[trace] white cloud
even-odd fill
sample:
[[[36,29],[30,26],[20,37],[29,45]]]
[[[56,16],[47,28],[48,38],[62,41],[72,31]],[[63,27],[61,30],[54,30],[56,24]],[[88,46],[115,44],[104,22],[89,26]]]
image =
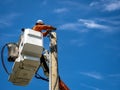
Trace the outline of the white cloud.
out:
[[[89,6],[100,9],[100,10],[105,11],[112,11],[119,10],[120,8],[120,1],[118,0],[102,0],[95,2],[91,2]]]
[[[80,33],[85,33],[91,31],[96,30],[108,33],[111,33],[120,31],[119,29],[120,27],[119,25],[120,23],[117,19],[116,21],[116,17],[115,19],[105,18],[100,18],[86,19],[81,19],[83,18],[79,19],[77,20],[79,21],[70,23],[65,23],[59,26],[58,28],[63,30],[74,31]]]
[[[107,29],[108,27],[104,25],[96,23],[96,22],[92,20],[80,19],[79,18],[79,22],[81,22],[88,28],[103,29]]]
[[[105,10],[108,11],[112,11],[120,9],[120,1],[114,1],[116,2],[112,2],[108,4],[105,4]]]
[[[59,9],[55,9],[54,12],[57,13],[64,13],[70,11],[66,8],[57,8]]]
[[[101,30],[105,32],[106,31],[110,31],[109,27],[105,25],[99,24],[92,20],[83,19],[79,19],[78,22],[72,23],[66,23],[59,26],[59,29],[65,30],[76,31],[82,33],[84,33],[90,31],[89,29],[92,29],[90,30],[95,29]]]
[[[120,23],[119,18],[120,16],[119,15],[117,16],[111,17],[107,17],[103,18],[105,17],[101,18],[97,18],[93,19],[94,21],[104,24],[104,25],[106,28],[102,30],[101,28],[101,30],[105,32],[111,32],[109,33],[113,32],[111,33],[115,32],[119,32],[120,30]]]
[[[120,23],[119,19],[120,15],[116,16],[108,17],[103,18],[105,17],[101,18],[95,18],[95,20],[102,22],[104,22],[108,24],[114,25],[118,25],[118,27]]]
[[[92,2],[91,1],[90,6],[95,6],[99,3],[97,2]]]
[[[99,80],[102,80],[103,78],[103,76],[98,73],[94,72],[80,72],[80,74],[85,76]]]
[[[60,29],[67,30],[74,30],[72,31],[77,30],[78,30],[78,29],[81,25],[78,23],[67,23],[62,25],[58,28]]]

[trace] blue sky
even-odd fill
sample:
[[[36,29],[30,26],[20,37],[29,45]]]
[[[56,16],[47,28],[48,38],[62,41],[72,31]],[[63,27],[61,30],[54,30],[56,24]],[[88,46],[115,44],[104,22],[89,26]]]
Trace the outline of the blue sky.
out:
[[[66,83],[71,90],[120,90],[120,0],[1,0],[0,5],[0,50],[4,44],[8,42],[17,42],[19,38],[21,32],[21,28],[32,28],[34,25],[37,19],[41,19],[47,24],[57,27],[58,43],[59,70],[60,75],[62,80]],[[0,63],[1,68],[0,69],[0,82],[1,90],[31,90],[35,89],[42,90],[48,90],[48,83],[44,81],[38,80],[34,77],[28,86],[23,87],[14,85],[8,81],[8,77],[4,70],[3,72],[2,64]],[[12,64],[8,63],[6,59],[7,67],[11,70]],[[47,46],[47,42],[45,42],[45,46]],[[40,71],[42,75],[42,70],[40,70]],[[4,55],[7,56],[7,54]]]

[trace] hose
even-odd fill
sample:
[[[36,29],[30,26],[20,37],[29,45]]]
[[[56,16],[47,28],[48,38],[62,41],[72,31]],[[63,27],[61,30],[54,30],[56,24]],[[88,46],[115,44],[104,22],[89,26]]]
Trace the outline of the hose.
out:
[[[7,69],[4,61],[4,55],[3,57],[4,51],[6,46],[8,46],[8,43],[6,44],[2,47],[1,53],[1,57],[2,65],[5,71],[9,76],[10,74]]]
[[[49,82],[49,79],[45,78],[39,75],[41,74],[38,74],[38,70],[39,70],[41,65],[43,62],[44,61],[40,59],[40,64],[35,74],[35,78],[43,80]],[[43,60],[43,56],[42,54],[42,58]],[[49,73],[49,70],[48,71]]]
[[[48,82],[49,80],[48,79],[41,76],[37,73],[36,72],[35,77],[38,79],[40,79]]]
[[[19,46],[15,43],[7,43],[2,47],[1,52],[1,59],[2,65],[5,71],[9,76],[11,74],[9,73],[4,61],[4,54],[5,46],[6,48],[9,44],[13,44],[17,46],[17,47]]]

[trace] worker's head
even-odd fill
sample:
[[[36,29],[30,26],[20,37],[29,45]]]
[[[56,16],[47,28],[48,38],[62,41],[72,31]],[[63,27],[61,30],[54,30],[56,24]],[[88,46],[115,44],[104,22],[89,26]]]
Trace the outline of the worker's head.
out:
[[[45,23],[41,20],[37,20],[36,23],[36,24],[40,24],[43,25]]]

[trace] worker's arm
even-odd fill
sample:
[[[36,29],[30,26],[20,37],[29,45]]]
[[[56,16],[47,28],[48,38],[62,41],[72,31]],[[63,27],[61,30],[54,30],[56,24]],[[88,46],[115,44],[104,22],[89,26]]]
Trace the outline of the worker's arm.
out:
[[[36,25],[31,29],[38,31],[42,32],[40,31],[42,30],[46,30],[47,31],[51,30],[55,30],[57,29],[52,26],[48,25]]]
[[[46,30],[46,32],[42,32],[44,37],[48,35],[48,33],[52,30],[56,30],[56,28],[52,26],[44,25],[44,30]]]
[[[48,30],[46,31],[52,30],[56,30],[56,28],[52,26],[48,25],[43,25],[44,30]]]
[[[38,31],[43,33],[43,36],[47,36],[47,35],[51,30],[55,30],[57,29],[52,26],[48,25],[37,25],[32,28],[32,29],[36,31]],[[46,32],[42,32],[43,31],[41,30],[46,30]]]
[[[42,32],[42,33],[44,37],[48,35],[51,30],[47,30],[46,32]]]

